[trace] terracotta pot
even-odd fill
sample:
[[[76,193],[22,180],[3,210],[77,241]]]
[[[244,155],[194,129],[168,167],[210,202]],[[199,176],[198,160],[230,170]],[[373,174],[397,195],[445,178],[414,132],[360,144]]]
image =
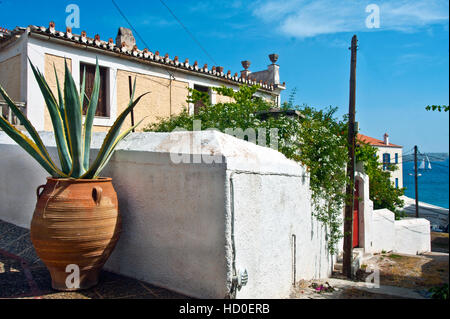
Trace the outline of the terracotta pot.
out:
[[[99,272],[109,257],[116,244],[120,234],[121,224],[117,196],[110,178],[106,178],[94,180],[70,179],[58,179],[48,178],[46,185],[39,186],[37,190],[38,199],[31,225],[31,239],[38,255],[50,272],[52,279],[52,287],[58,290],[69,291],[81,289],[87,289],[97,284]],[[73,277],[68,279],[68,275],[76,274],[69,264],[79,266],[79,288],[74,287]],[[65,283],[69,279],[69,285]]]

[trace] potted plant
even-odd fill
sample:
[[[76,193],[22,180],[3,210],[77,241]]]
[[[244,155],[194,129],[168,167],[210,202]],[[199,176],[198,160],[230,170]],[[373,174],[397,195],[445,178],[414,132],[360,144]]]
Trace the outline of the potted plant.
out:
[[[79,95],[75,82],[65,62],[65,72],[64,89],[62,93],[56,72],[58,99],[53,94],[43,75],[30,61],[31,67],[45,100],[52,121],[60,165],[54,163],[35,128],[9,97],[0,85],[0,94],[27,131],[28,136],[18,130],[0,115],[0,128],[36,160],[50,174],[45,185],[39,186],[37,190],[37,202],[31,224],[31,239],[38,255],[51,273],[53,289],[62,290],[86,289],[98,284],[98,274],[117,243],[121,229],[121,220],[118,208],[118,202],[111,178],[98,177],[110,159],[117,144],[131,132],[138,124],[121,132],[122,125],[127,116],[145,94],[133,101],[136,84],[135,80],[131,98],[128,106],[118,117],[106,136],[95,160],[90,162],[90,148],[93,122],[98,102],[100,87],[99,67],[97,63],[93,88],[90,100],[85,93],[85,73],[84,73]],[[69,274],[66,271],[75,265],[79,270],[79,285],[70,285],[66,283]],[[88,104],[83,122],[83,109],[85,97]]]

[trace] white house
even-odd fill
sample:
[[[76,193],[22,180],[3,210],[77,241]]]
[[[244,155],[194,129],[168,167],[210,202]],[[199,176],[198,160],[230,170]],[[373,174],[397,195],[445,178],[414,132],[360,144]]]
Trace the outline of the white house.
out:
[[[260,85],[256,95],[280,106],[280,94],[285,88],[285,83],[280,82],[279,67],[276,63],[279,55],[269,54],[271,63],[266,70],[255,72],[249,71],[250,61],[241,61],[244,68],[239,74],[224,70],[223,66],[210,66],[174,56],[153,51],[147,48],[139,49],[131,30],[120,27],[115,41],[111,38],[106,42],[97,34],[91,39],[84,30],[80,35],[72,34],[71,28],[66,28],[65,32],[57,31],[52,21],[48,27],[30,26],[24,28],[18,27],[13,30],[0,29],[0,83],[14,101],[20,102],[27,116],[38,131],[52,131],[51,120],[37,83],[33,75],[28,59],[42,72],[56,96],[56,81],[54,67],[61,83],[64,78],[64,62],[66,61],[76,83],[80,85],[84,69],[86,73],[86,92],[89,97],[92,90],[96,59],[97,57],[100,67],[101,89],[94,127],[94,131],[107,131],[114,122],[117,116],[128,105],[131,82],[136,79],[136,96],[146,92],[152,92],[143,98],[133,114],[135,123],[145,118],[139,129],[162,118],[166,118],[179,113],[184,109],[194,112],[197,107],[186,102],[190,88],[209,93],[211,103],[228,102],[229,98],[216,93],[210,88],[225,86],[237,90],[240,85]],[[7,116],[8,111],[4,105],[3,114]],[[123,126],[131,126],[131,121]]]
[[[380,161],[383,165],[383,170],[390,170],[393,164],[398,168],[391,171],[391,180],[397,188],[403,188],[403,178],[402,155],[403,148],[402,146],[390,143],[389,136],[386,132],[383,137],[383,140],[379,140],[375,138],[360,134],[358,134],[357,140],[360,142],[371,145],[377,149],[377,154]]]

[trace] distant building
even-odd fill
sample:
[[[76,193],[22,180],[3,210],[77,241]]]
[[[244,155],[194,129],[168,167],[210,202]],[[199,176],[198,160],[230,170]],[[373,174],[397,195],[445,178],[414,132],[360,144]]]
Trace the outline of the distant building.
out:
[[[379,140],[362,134],[358,134],[357,139],[359,142],[371,145],[377,149],[377,153],[379,160],[383,165],[383,170],[389,170],[393,165],[398,166],[396,170],[391,171],[391,180],[397,188],[403,188],[403,176],[402,157],[402,153],[403,147],[399,145],[393,144],[389,142],[389,136],[386,132],[383,137],[383,140]]]
[[[98,34],[91,38],[85,31],[74,35],[69,27],[64,32],[55,30],[55,25],[52,21],[48,27],[30,26],[26,28],[18,27],[13,30],[0,28],[0,82],[13,100],[20,104],[26,115],[39,132],[52,130],[51,120],[43,98],[28,62],[28,58],[41,70],[53,92],[57,97],[55,69],[60,82],[64,82],[64,62],[66,61],[76,83],[80,85],[84,70],[86,70],[86,92],[89,97],[93,86],[96,58],[98,58],[101,84],[98,109],[94,121],[94,131],[107,131],[114,123],[118,115],[129,104],[130,84],[136,77],[136,96],[148,91],[152,92],[144,97],[134,111],[135,122],[145,119],[139,128],[141,130],[151,123],[178,114],[185,108],[192,114],[200,107],[186,102],[189,93],[188,89],[195,89],[209,94],[211,104],[231,101],[228,97],[217,94],[212,88],[223,86],[236,90],[243,84],[260,86],[255,95],[280,106],[280,94],[285,88],[285,84],[280,82],[279,67],[276,63],[279,55],[273,54],[269,56],[271,63],[266,70],[253,72],[249,69],[251,61],[242,61],[244,70],[233,74],[220,66],[210,66],[194,61],[164,54],[145,48],[138,49],[132,30],[120,27],[116,39],[102,40]],[[8,111],[0,100],[0,114],[8,115]],[[132,122],[126,121],[124,128],[129,127]]]

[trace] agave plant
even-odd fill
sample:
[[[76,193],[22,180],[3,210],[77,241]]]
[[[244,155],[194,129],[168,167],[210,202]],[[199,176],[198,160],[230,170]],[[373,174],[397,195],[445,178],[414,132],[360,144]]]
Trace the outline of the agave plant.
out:
[[[128,135],[133,129],[139,125],[142,121],[121,133],[120,131],[123,123],[127,116],[146,93],[133,100],[136,86],[136,79],[134,83],[131,97],[127,108],[120,114],[108,133],[95,160],[90,165],[90,150],[93,122],[98,103],[100,84],[99,66],[97,61],[93,88],[90,100],[85,93],[85,71],[84,73],[79,94],[74,80],[65,61],[65,70],[64,89],[62,93],[55,66],[54,69],[57,85],[58,99],[56,99],[42,73],[29,61],[34,75],[42,93],[51,118],[60,162],[60,168],[54,163],[36,130],[31,123],[14,103],[0,85],[0,94],[28,132],[29,137],[18,130],[2,116],[0,116],[0,128],[27,152],[54,178],[97,179],[101,171],[109,161],[118,143]],[[83,124],[83,107],[85,97],[88,104]]]

